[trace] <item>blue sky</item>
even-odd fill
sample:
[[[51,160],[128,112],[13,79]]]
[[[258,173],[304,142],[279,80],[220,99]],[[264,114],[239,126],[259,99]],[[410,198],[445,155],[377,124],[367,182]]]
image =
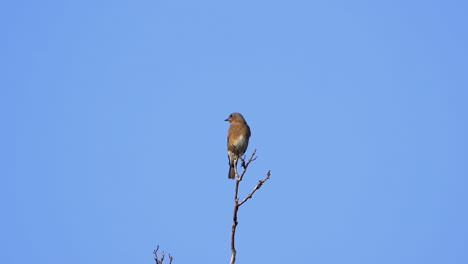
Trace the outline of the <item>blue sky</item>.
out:
[[[240,189],[244,196],[271,169],[272,177],[240,211],[237,242],[238,263],[319,263],[323,264],[468,263],[468,142],[467,138],[468,88],[468,3],[462,1],[136,1],[5,1],[0,4],[0,116],[1,120],[0,249],[1,263],[153,263],[152,252],[156,245],[175,256],[174,263],[228,263],[230,256],[229,241],[232,213],[234,182],[227,179],[226,135],[229,123],[223,121],[232,111],[242,112],[253,131],[248,153],[257,148],[258,155]]]

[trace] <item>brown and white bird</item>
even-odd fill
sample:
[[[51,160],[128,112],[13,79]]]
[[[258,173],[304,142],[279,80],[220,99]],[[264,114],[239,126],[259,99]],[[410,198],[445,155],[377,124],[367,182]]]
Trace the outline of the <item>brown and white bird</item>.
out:
[[[241,113],[233,112],[225,121],[230,121],[230,127],[228,131],[227,145],[228,151],[228,155],[229,163],[230,167],[228,177],[230,179],[235,179],[235,167],[236,169],[238,159],[244,154],[247,149],[249,141],[251,134],[250,129]]]

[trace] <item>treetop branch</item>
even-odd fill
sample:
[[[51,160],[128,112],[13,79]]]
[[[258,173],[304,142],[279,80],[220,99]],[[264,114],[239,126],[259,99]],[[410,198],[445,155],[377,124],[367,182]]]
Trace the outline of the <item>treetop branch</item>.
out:
[[[236,181],[235,182],[234,205],[233,220],[231,236],[231,254],[232,252],[230,264],[235,264],[237,252],[235,246],[235,235],[238,223],[237,218],[238,211],[240,206],[244,204],[247,200],[251,199],[256,191],[261,188],[264,183],[270,178],[270,169],[267,173],[266,177],[258,182],[252,191],[239,203],[239,199],[238,195],[239,187],[240,182],[242,181],[245,174],[250,163],[257,159],[256,152],[256,148],[250,157],[246,162],[245,155],[239,159],[242,161],[241,166],[243,167],[243,171],[239,174],[237,170],[237,161],[234,169]]]

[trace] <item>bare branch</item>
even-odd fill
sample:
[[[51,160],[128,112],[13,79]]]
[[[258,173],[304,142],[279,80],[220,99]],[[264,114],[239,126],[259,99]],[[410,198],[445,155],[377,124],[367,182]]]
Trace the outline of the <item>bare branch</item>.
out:
[[[260,180],[256,186],[249,195],[248,194],[240,204],[239,202],[239,206],[240,206],[245,203],[248,199],[252,198],[253,194],[259,189],[260,189],[264,182],[266,182],[270,177],[270,169],[267,173],[267,176],[262,180]]]
[[[256,154],[256,150],[254,150],[249,160],[245,161],[245,156],[239,158],[242,160],[241,166],[244,168],[240,176],[237,170],[237,161],[234,165],[235,179],[236,177],[235,188],[234,203],[233,222],[231,236],[231,254],[232,252],[230,264],[235,264],[236,258],[237,253],[235,247],[235,235],[238,222],[237,221],[237,217],[238,211],[240,206],[245,203],[249,199],[251,199],[254,194],[270,177],[270,171],[267,172],[267,176],[263,179],[259,181],[251,193],[244,198],[240,204],[238,195],[239,187],[240,182],[242,181],[245,174],[250,163],[256,160],[257,158]]]
[[[235,178],[239,179],[240,177],[240,180],[238,181],[242,181],[243,178],[247,170],[247,169],[251,162],[256,160],[257,158],[257,156],[255,156],[256,152],[256,148],[247,162],[245,162],[245,154],[244,157],[240,157],[240,158],[242,162],[242,166],[244,169],[240,176],[237,174],[236,175],[237,177]]]
[[[163,264],[163,262],[165,258],[165,254],[164,250],[161,254],[161,258],[158,257],[159,244],[153,252],[155,261],[156,261],[156,264]],[[169,254],[168,253],[169,259],[169,264],[171,264],[173,259],[173,257]]]
[[[244,169],[245,170],[249,164],[253,161],[257,159],[256,153],[256,149],[255,149],[252,154],[248,161],[247,160],[247,165],[245,162],[245,157],[246,157],[245,155],[241,157],[240,158],[242,162],[242,164],[241,164]]]

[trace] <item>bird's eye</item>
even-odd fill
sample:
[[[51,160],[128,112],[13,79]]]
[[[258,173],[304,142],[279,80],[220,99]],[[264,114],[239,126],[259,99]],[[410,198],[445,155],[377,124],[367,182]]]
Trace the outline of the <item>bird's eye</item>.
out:
[[[229,117],[230,118],[232,118],[233,117],[232,113]]]

